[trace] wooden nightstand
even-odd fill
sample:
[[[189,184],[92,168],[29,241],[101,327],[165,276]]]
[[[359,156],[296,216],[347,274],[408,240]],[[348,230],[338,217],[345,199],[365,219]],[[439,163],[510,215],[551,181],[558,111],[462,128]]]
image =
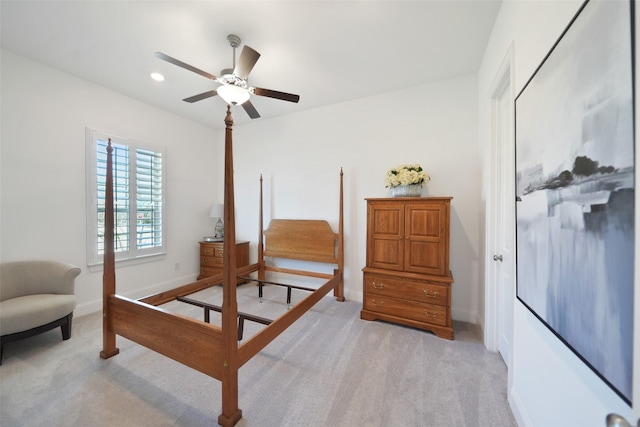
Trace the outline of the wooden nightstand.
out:
[[[199,280],[211,276],[222,273],[224,256],[223,242],[208,242],[200,241],[200,273],[197,279]],[[249,242],[236,242],[236,266],[239,267],[249,265]]]

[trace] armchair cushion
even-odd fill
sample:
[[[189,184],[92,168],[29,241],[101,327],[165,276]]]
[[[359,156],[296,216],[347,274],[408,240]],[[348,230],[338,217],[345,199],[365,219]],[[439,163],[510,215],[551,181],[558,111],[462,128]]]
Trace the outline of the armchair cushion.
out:
[[[35,328],[61,318],[67,315],[73,311],[76,305],[75,295],[37,294],[19,297],[0,302],[0,334],[2,336]]]

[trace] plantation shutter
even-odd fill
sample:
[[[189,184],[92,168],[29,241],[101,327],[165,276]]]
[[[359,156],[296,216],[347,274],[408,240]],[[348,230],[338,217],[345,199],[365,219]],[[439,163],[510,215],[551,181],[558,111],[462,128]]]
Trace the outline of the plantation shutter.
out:
[[[114,205],[114,218],[115,222],[114,239],[114,247],[116,252],[128,251],[130,249],[129,240],[130,209],[129,200],[129,148],[126,146],[112,143],[113,151]],[[107,155],[106,150],[107,144],[107,140],[97,140],[97,211],[98,225],[97,229],[98,235],[97,241],[99,254],[104,253],[105,189],[106,181],[106,163]]]
[[[163,247],[163,210],[162,153],[140,148],[135,149],[135,163],[130,160],[130,154],[133,150],[127,146],[112,142],[113,152],[114,203],[115,216],[114,245],[116,252]],[[98,254],[104,254],[104,226],[107,141],[99,139],[97,143],[97,247]],[[131,199],[135,196],[135,205],[131,206]],[[131,235],[131,230],[135,230],[135,235]]]
[[[87,262],[90,267],[102,264],[104,252],[106,171],[108,140],[112,146],[114,205],[114,245],[116,262],[136,263],[166,254],[167,245],[165,215],[166,189],[164,183],[164,178],[166,157],[164,148],[124,137],[107,134],[87,127],[87,176],[86,180],[87,196]]]
[[[137,249],[141,249],[162,246],[163,215],[162,208],[163,189],[162,174],[162,154],[150,150],[140,149],[136,149],[136,206],[137,210],[136,229],[136,243]]]

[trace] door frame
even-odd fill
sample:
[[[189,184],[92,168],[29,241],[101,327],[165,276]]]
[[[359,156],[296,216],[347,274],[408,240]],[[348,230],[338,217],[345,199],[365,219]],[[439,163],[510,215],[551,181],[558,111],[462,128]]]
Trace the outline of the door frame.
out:
[[[640,263],[640,197],[635,196],[634,259],[634,312],[633,375],[633,391],[632,406],[633,416],[639,426],[640,424],[640,273],[638,267]],[[638,94],[638,89],[640,82],[640,67],[635,62],[634,71],[634,85],[635,89],[634,102],[634,139],[636,145],[638,140],[640,125],[640,100]],[[635,154],[635,189],[640,188],[640,173],[638,173],[638,165],[640,165],[640,149],[636,146],[634,150]],[[638,29],[632,41],[636,60],[640,57],[640,43],[638,43]],[[636,24],[640,21],[640,7],[634,7],[634,17]],[[633,424],[633,420],[629,420]]]

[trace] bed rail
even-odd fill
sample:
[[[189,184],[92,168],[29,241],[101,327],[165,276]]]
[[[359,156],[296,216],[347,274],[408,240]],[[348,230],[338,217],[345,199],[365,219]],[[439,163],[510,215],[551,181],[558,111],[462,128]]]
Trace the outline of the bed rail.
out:
[[[222,377],[223,366],[218,362],[222,356],[222,333],[220,327],[204,323],[192,318],[169,312],[157,307],[117,295],[109,297],[110,325],[115,334],[122,336],[214,378],[218,379]]]

